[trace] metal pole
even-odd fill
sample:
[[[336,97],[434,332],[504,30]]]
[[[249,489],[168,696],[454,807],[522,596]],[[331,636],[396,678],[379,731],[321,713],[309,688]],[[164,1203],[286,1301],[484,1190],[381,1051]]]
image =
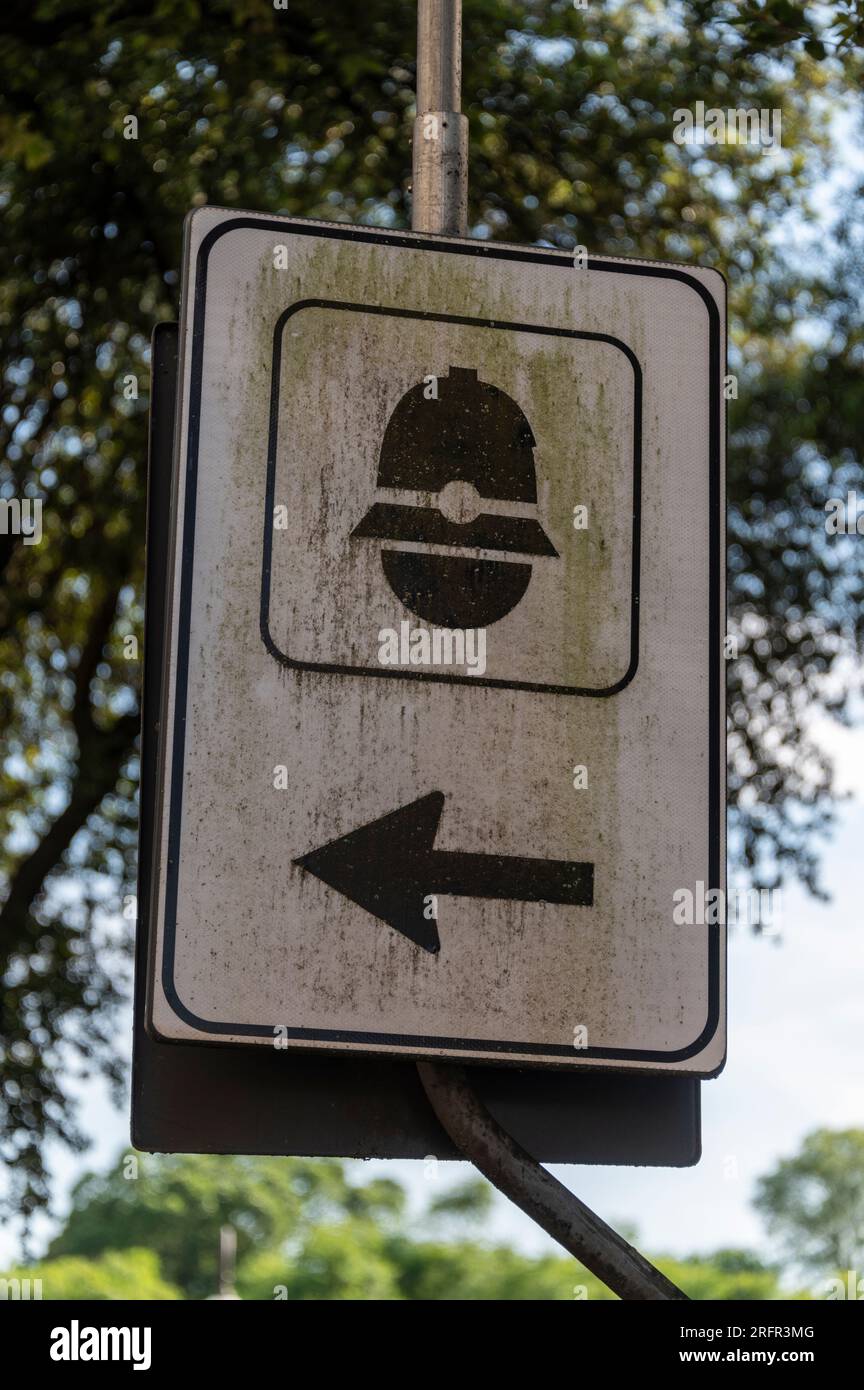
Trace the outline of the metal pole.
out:
[[[417,1062],[420,1078],[436,1116],[457,1147],[488,1179],[615,1292],[625,1300],[684,1300],[688,1297],[544,1169],[501,1128],[478,1099],[463,1068],[445,1063]],[[461,66],[462,0],[418,0],[417,111],[413,133],[413,175],[412,228],[419,232],[465,236],[467,230],[468,123],[461,111]]]
[[[462,1068],[448,1063],[417,1062],[422,1085],[441,1124],[455,1144],[488,1179],[622,1299],[629,1301],[689,1301],[685,1294],[528,1154],[497,1122],[479,1100]]]
[[[234,1285],[237,1238],[235,1228],[230,1225],[223,1225],[220,1230],[219,1273],[219,1293],[224,1298],[234,1296]]]
[[[461,64],[462,0],[418,0],[417,113],[413,129],[412,226],[414,230],[439,234],[466,235],[467,226],[468,121],[461,111]]]

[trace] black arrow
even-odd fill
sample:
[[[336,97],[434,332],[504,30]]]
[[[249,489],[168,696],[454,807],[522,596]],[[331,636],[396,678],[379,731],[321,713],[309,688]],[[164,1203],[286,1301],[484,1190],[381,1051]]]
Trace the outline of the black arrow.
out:
[[[593,906],[593,863],[586,863],[435,850],[434,842],[444,803],[444,794],[436,790],[293,861],[430,953],[437,953],[441,947],[435,920],[424,915],[425,899],[437,894],[585,906]]]

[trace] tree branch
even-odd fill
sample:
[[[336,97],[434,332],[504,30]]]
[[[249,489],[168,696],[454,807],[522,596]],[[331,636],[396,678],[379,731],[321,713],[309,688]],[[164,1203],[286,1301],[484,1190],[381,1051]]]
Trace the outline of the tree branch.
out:
[[[9,890],[0,915],[0,977],[15,953],[26,949],[36,929],[32,908],[47,878],[60,862],[76,834],[115,786],[139,726],[139,715],[124,715],[107,730],[94,723],[90,686],[113,625],[119,591],[116,585],[105,596],[96,609],[75,675],[75,698],[71,717],[78,743],[76,770],[69,802],[30,854],[21,860],[11,878]]]

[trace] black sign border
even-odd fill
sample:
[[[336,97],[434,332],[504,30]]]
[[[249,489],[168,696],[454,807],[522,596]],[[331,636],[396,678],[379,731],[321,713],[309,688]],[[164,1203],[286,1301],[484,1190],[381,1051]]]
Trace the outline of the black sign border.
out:
[[[278,318],[274,334],[265,506],[260,621],[262,641],[270,654],[284,667],[330,674],[412,680],[479,687],[511,689],[558,695],[603,698],[620,693],[634,678],[639,660],[639,589],[641,556],[642,368],[632,348],[610,335],[466,316],[450,315],[334,300],[315,298],[295,301]],[[563,338],[607,343],[622,352],[633,370],[632,495],[630,613],[628,666],[621,678],[606,687],[586,687],[422,671],[357,666],[294,659],[277,645],[270,630],[269,617],[273,538],[272,521],[275,497],[282,346],[285,325],[292,316],[307,308],[324,308],[431,322],[446,323]]]
[[[216,226],[201,240],[196,263],[184,517],[181,556],[179,631],[190,632],[204,337],[208,258],[216,242],[231,231],[245,229],[358,241],[447,253],[552,265],[573,274],[573,263],[559,252],[382,231],[337,224],[266,219],[238,216]],[[314,1042],[346,1043],[373,1051],[375,1047],[397,1047],[455,1053],[513,1054],[555,1064],[557,1059],[573,1056],[573,1046],[319,1029],[292,1029],[277,1025],[223,1023],[198,1017],[182,1003],[173,980],[188,677],[188,642],[178,642],[177,674],[172,745],[162,985],[168,1003],[179,1018],[198,1031],[210,1034],[274,1038],[276,1026],[285,1037]],[[722,439],[721,378],[721,319],[715,299],[695,276],[663,263],[589,258],[588,270],[677,280],[693,289],[706,306],[709,323],[709,887],[720,888],[721,691],[720,672],[722,626],[725,608],[721,588],[721,457]],[[661,1064],[685,1061],[701,1052],[714,1038],[721,1021],[720,978],[720,926],[708,926],[708,1016],[702,1032],[687,1048],[672,1050],[585,1048],[580,1058]],[[153,1022],[151,997],[147,1020],[155,1036],[160,1036]],[[717,1075],[725,1064],[725,1057],[709,1075]]]

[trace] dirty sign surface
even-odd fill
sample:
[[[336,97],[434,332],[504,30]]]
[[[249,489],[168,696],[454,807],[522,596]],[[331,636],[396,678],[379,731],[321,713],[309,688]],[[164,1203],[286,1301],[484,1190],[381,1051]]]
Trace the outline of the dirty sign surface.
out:
[[[300,222],[203,208],[187,221],[171,595],[148,1020],[162,1038],[712,1074],[724,1060],[723,932],[703,909],[707,893],[722,888],[722,460],[723,283],[717,274],[653,263],[574,259],[563,253]]]

